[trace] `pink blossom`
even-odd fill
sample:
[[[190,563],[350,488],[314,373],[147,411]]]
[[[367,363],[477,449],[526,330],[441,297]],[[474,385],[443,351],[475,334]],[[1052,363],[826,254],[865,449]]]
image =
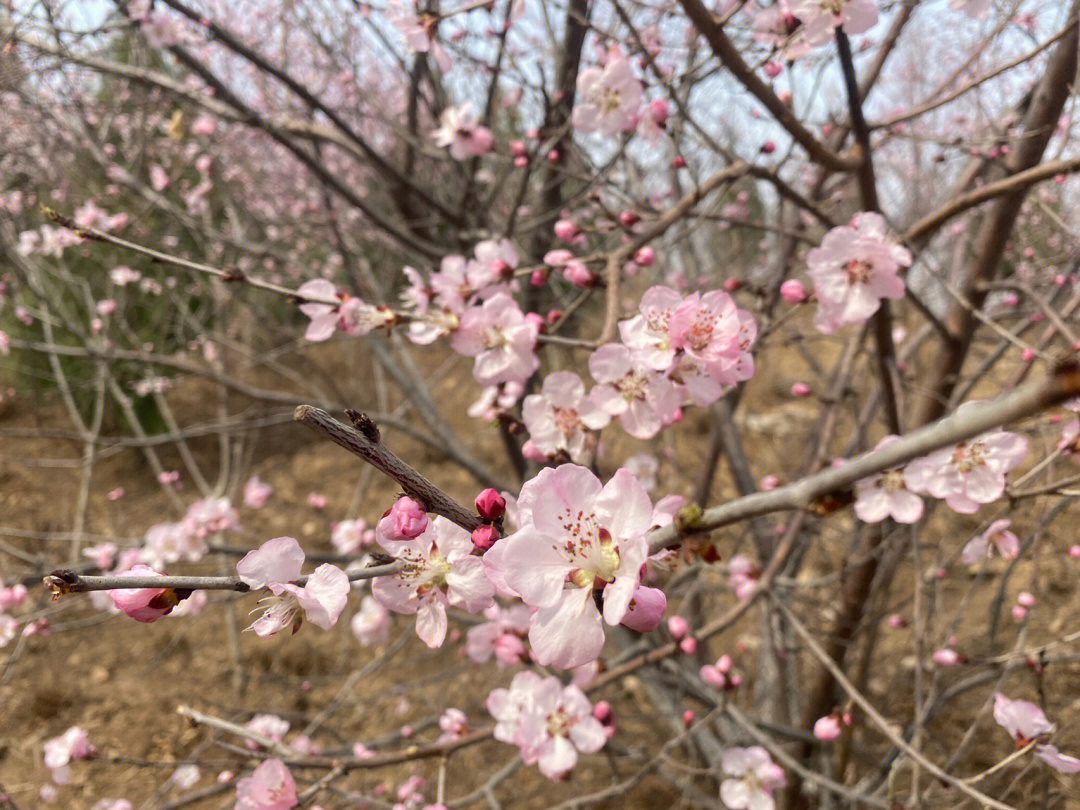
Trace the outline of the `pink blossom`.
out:
[[[18,633],[19,623],[15,618],[5,613],[0,613],[0,649],[6,647],[11,641],[15,639]]]
[[[539,366],[534,350],[538,333],[537,327],[526,319],[515,301],[507,293],[498,293],[479,306],[470,307],[462,314],[459,327],[452,336],[451,345],[458,353],[475,358],[473,373],[477,381],[485,385],[514,381],[524,383]]]
[[[447,107],[440,117],[440,126],[431,134],[438,147],[450,147],[450,154],[453,159],[459,161],[485,154],[492,149],[493,136],[487,128],[479,125],[470,104],[466,103],[456,107]]]
[[[413,539],[396,539],[383,533],[381,520],[377,532],[377,540],[392,556],[405,561],[405,568],[393,577],[377,577],[372,584],[372,595],[393,612],[417,615],[416,630],[419,637],[430,647],[439,647],[445,639],[447,628],[447,604],[475,613],[490,606],[495,589],[485,576],[481,559],[472,555],[473,546],[468,532],[441,516],[431,521],[423,533]]]
[[[248,507],[254,509],[258,509],[263,508],[273,492],[273,488],[267,483],[263,481],[256,475],[252,475],[245,484],[243,492],[243,503]]]
[[[347,574],[330,564],[322,564],[308,578],[304,587],[291,583],[299,577],[305,555],[297,541],[290,537],[279,537],[266,542],[258,549],[250,552],[236,565],[239,578],[253,589],[268,588],[273,595],[259,601],[266,605],[264,612],[249,628],[261,637],[267,637],[289,627],[294,634],[299,630],[304,617],[326,631],[333,627],[345,606],[350,587]]]
[[[227,497],[208,497],[193,503],[188,509],[182,521],[195,536],[206,539],[209,535],[240,528],[238,516],[230,501]]]
[[[534,447],[549,458],[563,452],[576,463],[587,463],[590,455],[590,431],[600,430],[609,423],[611,416],[585,395],[585,386],[577,374],[565,370],[547,375],[540,393],[525,397],[522,408],[523,419]]]
[[[287,583],[272,582],[267,586],[274,596],[262,598],[259,603],[267,605],[263,614],[249,628],[261,637],[268,637],[288,627],[293,634],[298,631],[304,618],[327,631],[334,626],[346,604],[350,586],[347,574],[331,564],[322,564],[308,578],[304,586]]]
[[[417,14],[415,0],[388,0],[386,7],[386,19],[404,35],[406,46],[418,53],[431,53],[443,74],[448,72],[453,65],[452,59],[436,38],[438,18]]]
[[[308,506],[314,509],[320,510],[325,509],[328,503],[327,497],[320,493],[310,492],[307,499]]]
[[[657,475],[659,467],[659,462],[655,456],[647,453],[642,453],[626,458],[621,465],[629,471],[649,493],[657,487]]]
[[[567,463],[556,468],[546,468],[523,486],[519,500],[521,527],[485,553],[484,564],[492,581],[520,597],[526,604],[539,609],[531,621],[529,638],[535,659],[541,664],[569,669],[597,659],[605,639],[600,613],[592,596],[594,589],[602,589],[603,620],[613,626],[623,619],[639,583],[641,567],[648,553],[644,535],[651,525],[652,507],[647,493],[626,469],[620,469],[604,487],[589,469]]]
[[[178,597],[173,589],[159,588],[149,588],[127,589],[121,588],[105,591],[119,611],[139,622],[152,623],[170,612],[178,603]],[[119,574],[120,577],[163,577],[164,575],[143,564],[137,564],[130,569]]]
[[[879,522],[889,517],[900,523],[910,524],[919,521],[923,512],[923,502],[919,497],[909,490],[905,483],[904,472],[900,469],[892,469],[871,476],[856,483],[854,510],[859,519],[868,522]],[[894,436],[886,436],[876,445],[875,450],[885,447],[898,439]]]
[[[280,743],[289,730],[291,724],[286,720],[276,715],[270,714],[257,714],[243,726],[248,730],[277,742]],[[257,750],[259,746],[255,741],[248,739],[245,744],[252,750]]]
[[[1060,753],[1056,746],[1047,744],[1049,745],[1039,745],[1036,749],[1036,755],[1045,763],[1056,770],[1062,773],[1069,774],[1080,773],[1080,759]]]
[[[429,520],[425,507],[409,496],[402,496],[397,499],[391,508],[382,517],[378,522],[376,529],[378,540],[379,535],[393,540],[412,539],[418,537],[428,529]]]
[[[960,562],[966,565],[973,565],[992,557],[995,550],[1004,560],[1014,560],[1019,554],[1019,541],[1015,534],[1009,531],[1010,520],[1002,519],[993,522],[983,533],[975,537],[964,546],[960,556]]]
[[[194,135],[212,135],[216,130],[216,121],[213,116],[208,113],[202,113],[193,121],[190,132]]]
[[[785,787],[786,781],[783,769],[773,762],[767,751],[758,745],[747,748],[730,748],[721,753],[721,767],[726,777],[720,784],[720,798],[724,805],[732,810],[774,810],[773,791]]]
[[[946,647],[935,651],[931,656],[932,661],[939,667],[948,668],[956,665],[961,662],[961,656],[956,650]]]
[[[883,218],[877,213],[861,212],[854,217],[850,225],[832,229],[825,236],[820,246],[807,253],[808,274],[814,283],[819,305],[814,325],[821,331],[829,333],[843,326],[862,323],[878,310],[881,298],[900,299],[906,292],[898,270],[911,264],[911,254],[890,236]]]
[[[1006,473],[1019,464],[1027,454],[1028,442],[1023,436],[996,429],[968,442],[943,449],[908,464],[904,471],[904,483],[912,492],[925,492],[936,498],[944,498],[951,509],[964,514],[971,514],[977,511],[979,505],[992,502],[1000,497],[1004,491]],[[966,403],[957,412],[961,413],[975,403]]]
[[[849,35],[861,34],[869,30],[878,22],[878,10],[874,0],[797,0],[793,3],[792,12],[804,23],[801,35],[810,47],[817,47],[827,44],[832,38],[834,28],[842,28]]]
[[[100,543],[88,548],[82,550],[82,555],[92,560],[98,569],[104,571],[108,570],[113,567],[117,548],[116,544],[110,543]]]
[[[354,636],[362,646],[379,646],[387,643],[389,639],[390,620],[389,611],[374,597],[365,595],[362,599],[360,609],[353,617],[351,621],[351,630]]]
[[[443,742],[457,740],[462,738],[469,732],[469,727],[466,716],[461,710],[452,707],[445,710],[439,720],[439,726],[443,733],[440,736],[438,741]]]
[[[759,567],[743,555],[736,555],[730,559],[728,564],[729,580],[729,587],[734,591],[736,598],[740,601],[744,601],[750,598],[756,589],[760,574]]]
[[[182,790],[187,790],[193,787],[200,781],[201,777],[200,771],[197,765],[191,764],[186,764],[178,767],[172,774],[171,781]]]
[[[1017,741],[1018,745],[1024,745],[1054,731],[1055,727],[1049,721],[1042,709],[1036,704],[1021,700],[1011,700],[999,692],[994,694],[994,719],[1000,725]]]
[[[89,740],[87,732],[79,726],[72,726],[61,735],[44,742],[44,764],[52,771],[53,779],[56,784],[66,784],[70,779],[69,763],[78,760],[87,760],[96,755],[96,750]]]
[[[558,779],[574,768],[580,753],[594,753],[604,746],[607,736],[601,723],[593,715],[593,706],[578,686],[563,686],[556,677],[541,678],[531,671],[522,671],[515,676],[509,688],[492,690],[485,705],[496,720],[494,735],[496,739],[519,746],[523,760],[527,765],[538,764],[541,773],[552,779]]]
[[[263,762],[255,769],[250,777],[241,778],[236,784],[236,810],[290,810],[298,805],[295,782],[286,765],[279,759],[271,759]]]
[[[597,349],[589,358],[589,372],[599,384],[590,392],[589,399],[610,416],[617,416],[626,432],[637,439],[648,439],[656,435],[664,425],[674,421],[680,402],[679,392],[672,382],[658,372],[635,360],[631,350],[621,344],[607,344]]]
[[[331,534],[331,542],[337,552],[344,555],[356,555],[363,549],[375,543],[375,530],[370,528],[362,519],[349,519],[340,521],[333,526]]]
[[[155,191],[160,192],[165,190],[170,185],[171,180],[165,169],[159,163],[151,163],[149,170],[151,186]]]
[[[501,664],[514,664],[521,661],[525,649],[521,640],[528,632],[532,611],[527,605],[517,604],[507,608],[494,603],[483,612],[487,621],[469,628],[466,633],[466,653],[470,659],[478,663],[486,663],[494,654]]]
[[[22,583],[17,583],[9,587],[4,587],[0,583],[0,610],[12,610],[21,607],[25,602],[28,596],[27,588]]]
[[[138,281],[141,277],[141,273],[126,266],[119,266],[110,271],[110,280],[115,284],[122,287]]]
[[[393,312],[384,307],[376,307],[338,291],[332,283],[324,279],[316,279],[303,283],[296,291],[296,296],[306,301],[298,309],[312,320],[305,332],[305,339],[314,342],[328,340],[338,328],[352,336],[362,336],[395,320]],[[335,298],[339,303],[328,303]]]
[[[146,561],[161,565],[183,561],[195,562],[201,559],[208,551],[206,540],[192,531],[188,523],[182,522],[157,524],[148,529],[145,537]]]
[[[306,555],[296,540],[290,537],[278,537],[265,542],[257,549],[249,552],[237,563],[237,572],[240,579],[252,589],[266,588],[272,582],[289,582],[299,578]]]
[[[577,80],[577,100],[572,117],[574,128],[583,133],[599,132],[608,137],[613,137],[621,132],[633,127],[636,121],[635,116],[641,104],[643,93],[641,83],[635,78],[629,60],[617,52],[607,63],[605,67],[590,67],[581,72]]]

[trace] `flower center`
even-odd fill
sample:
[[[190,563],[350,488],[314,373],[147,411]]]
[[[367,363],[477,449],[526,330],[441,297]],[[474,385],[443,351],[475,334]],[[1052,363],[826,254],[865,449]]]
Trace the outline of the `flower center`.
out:
[[[569,408],[563,408],[553,407],[555,425],[563,435],[568,437],[577,432],[581,424],[581,421],[576,410]]]
[[[864,284],[868,281],[871,269],[870,263],[864,260],[856,259],[852,259],[845,264],[844,268],[847,272],[849,284]]]

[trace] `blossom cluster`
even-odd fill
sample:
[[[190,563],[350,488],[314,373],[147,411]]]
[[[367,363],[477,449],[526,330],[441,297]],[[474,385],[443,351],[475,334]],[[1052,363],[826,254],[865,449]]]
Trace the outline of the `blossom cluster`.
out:
[[[593,713],[594,707],[582,691],[574,685],[565,686],[554,676],[543,678],[527,669],[515,675],[509,688],[492,690],[486,702],[487,708],[496,721],[494,736],[498,740],[519,746],[523,760],[527,765],[537,764],[541,773],[552,779],[559,779],[575,767],[579,753],[594,753],[602,749],[609,737],[605,728]]]
[[[996,429],[974,439],[941,449],[925,457],[912,461],[902,468],[879,473],[857,483],[855,510],[860,519],[874,523],[889,517],[901,523],[915,523],[922,517],[923,506],[919,493],[944,500],[951,509],[962,514],[974,514],[980,506],[997,500],[1004,492],[1006,474],[1023,460],[1028,450],[1027,440],[1021,435]],[[887,446],[896,437],[886,437],[877,447]],[[965,403],[957,412],[962,413],[975,403]]]

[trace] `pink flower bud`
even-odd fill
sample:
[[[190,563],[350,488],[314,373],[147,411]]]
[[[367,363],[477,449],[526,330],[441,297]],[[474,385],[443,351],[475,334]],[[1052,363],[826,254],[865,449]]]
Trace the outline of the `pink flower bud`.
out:
[[[124,487],[118,487],[114,489],[109,491],[106,496],[107,500],[112,501],[118,500],[124,496],[125,492]]]
[[[541,463],[547,460],[547,455],[541,450],[529,439],[522,447],[522,454],[526,459],[537,463]]]
[[[1029,348],[1025,348],[1022,352],[1022,358],[1023,362],[1028,363],[1032,362],[1035,358],[1035,354],[1033,350]]]
[[[416,501],[408,496],[401,496],[377,523],[377,530],[389,539],[414,539],[424,532],[428,525],[428,517],[424,508]]]
[[[940,667],[946,668],[954,666],[960,662],[960,655],[954,650],[950,648],[943,648],[934,652],[931,657],[934,663]]]
[[[547,158],[549,162],[555,163],[559,162],[561,156],[559,150],[553,149],[548,152]]]
[[[580,229],[577,224],[570,220],[562,219],[556,222],[554,226],[554,232],[557,238],[566,242],[570,242],[581,233]]]
[[[907,626],[907,621],[901,614],[892,614],[887,618],[887,623],[890,628],[896,629],[900,629]]]
[[[627,209],[619,214],[619,221],[625,228],[630,228],[638,222],[640,221],[640,216],[636,213]]]
[[[654,99],[649,106],[649,113],[654,122],[660,127],[664,127],[669,114],[669,108],[667,102],[662,99]]]
[[[761,153],[766,154],[771,154],[775,152],[776,148],[776,143],[770,140],[763,143],[760,149]]]
[[[642,633],[652,632],[659,626],[667,606],[667,598],[663,591],[658,589],[639,585],[636,589],[626,612],[620,621],[622,625]]]
[[[513,163],[516,168],[523,168],[529,165],[529,158],[525,156],[515,157]]]
[[[687,620],[680,616],[672,616],[668,621],[668,629],[673,639],[677,641],[685,637],[689,629],[689,624]]]
[[[634,260],[640,267],[649,267],[655,262],[656,256],[654,249],[649,246],[644,246],[635,253]]]
[[[807,297],[807,292],[802,282],[796,279],[788,279],[780,286],[780,294],[784,301],[790,304],[796,304],[804,302]]]
[[[841,734],[841,728],[839,720],[833,715],[828,715],[818,719],[815,723],[813,729],[813,734],[816,738],[825,742],[834,742]]]
[[[1012,607],[1011,613],[1015,621],[1022,621],[1026,618],[1027,612],[1027,608],[1018,604]]]
[[[512,666],[522,662],[526,655],[526,649],[524,643],[520,637],[511,633],[504,633],[497,637],[493,645],[493,649],[496,659],[505,665]]]
[[[533,312],[529,312],[524,315],[526,321],[533,324],[539,333],[543,333],[546,329],[546,323],[543,317],[537,313]]]
[[[1019,594],[1017,598],[1017,603],[1026,608],[1032,608],[1036,603],[1036,597],[1029,592],[1024,591]]]
[[[139,622],[152,623],[170,612],[180,602],[174,590],[162,588],[141,588],[137,589],[115,589],[105,591],[120,611]],[[163,577],[164,575],[143,564],[137,564],[127,571],[120,573],[119,577]]]
[[[697,641],[692,637],[688,637],[681,640],[679,644],[680,650],[687,655],[692,655],[696,653],[697,647]]]
[[[492,522],[500,518],[504,515],[506,507],[506,502],[504,497],[492,488],[486,488],[475,498],[475,506],[478,513],[485,521]]]
[[[783,89],[779,91],[778,90],[777,95],[778,99],[785,105],[789,105],[792,103],[793,99],[792,93],[788,89]]]
[[[705,665],[700,668],[699,674],[703,682],[716,689],[724,689],[727,684],[727,679],[714,665]]]
[[[723,285],[726,291],[731,292],[735,292],[743,286],[742,280],[737,278],[729,278],[725,280]]]
[[[716,664],[716,668],[722,673],[726,675],[730,673],[733,666],[732,658],[726,654],[720,656]]]
[[[509,141],[509,150],[512,156],[518,158],[527,157],[528,153],[527,147],[524,141],[518,140]]]
[[[28,592],[25,586],[21,582],[6,588],[0,588],[0,610],[12,610],[21,607],[25,602],[28,596]]]
[[[686,161],[684,157],[679,155],[674,158],[672,162],[672,166],[677,169],[684,168],[687,166]]]
[[[471,537],[473,543],[476,548],[482,551],[489,549],[500,538],[497,530],[494,526],[485,524],[480,526],[473,530]]]
[[[564,313],[562,309],[551,309],[547,314],[546,320],[549,324],[553,324],[563,317]]]
[[[770,474],[763,477],[759,482],[758,486],[761,491],[770,491],[777,488],[781,485],[781,480],[778,476]]]
[[[595,279],[584,263],[579,260],[575,259],[568,262],[563,268],[563,274],[567,281],[579,287],[587,287],[593,284]]]
[[[695,717],[695,713],[691,710],[685,710],[682,716],[683,724],[689,726],[694,722]]]
[[[1069,556],[1074,559],[1080,559],[1080,545],[1074,545],[1069,546],[1068,552]]]
[[[612,711],[610,704],[605,700],[601,700],[596,703],[593,708],[593,714],[594,718],[602,722],[611,717]]]
[[[546,285],[548,279],[548,275],[546,271],[541,269],[536,269],[530,275],[530,284],[535,287],[542,287]]]
[[[771,60],[764,64],[763,68],[766,74],[770,78],[775,78],[780,75],[783,70],[783,66],[779,63]]]
[[[796,397],[803,397],[807,396],[811,393],[811,389],[809,385],[803,382],[798,382],[792,385],[791,390],[792,395]]]

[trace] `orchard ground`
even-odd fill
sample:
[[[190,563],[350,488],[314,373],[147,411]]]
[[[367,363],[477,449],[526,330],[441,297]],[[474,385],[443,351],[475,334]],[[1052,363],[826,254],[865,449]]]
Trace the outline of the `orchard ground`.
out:
[[[75,724],[86,729],[99,753],[94,761],[72,763],[73,782],[59,787],[55,807],[85,810],[102,798],[128,798],[135,807],[161,808],[208,791],[193,807],[232,807],[232,787],[215,789],[219,771],[241,772],[252,760],[237,738],[192,725],[175,711],[180,705],[242,724],[260,712],[279,715],[292,723],[286,742],[305,732],[326,752],[350,753],[354,742],[395,749],[437,738],[439,713],[447,706],[462,708],[475,728],[491,721],[482,704],[490,689],[508,684],[511,672],[471,664],[460,641],[431,652],[416,638],[411,617],[396,617],[387,648],[361,648],[348,629],[359,595],[330,633],[307,625],[295,636],[264,640],[244,631],[256,597],[216,592],[202,614],[145,625],[95,611],[82,594],[48,603],[40,586],[29,584],[36,615],[48,617],[52,635],[17,639],[0,653],[0,783],[21,808],[43,807],[38,790],[51,779],[42,759],[42,744]],[[968,594],[973,572],[955,562],[957,553],[1000,503],[971,518],[937,515],[971,531],[942,537],[922,552],[929,573],[939,560],[952,560],[943,579],[927,578],[930,609],[960,609],[955,629],[963,655],[978,661],[1027,647],[1026,639],[1062,638],[1075,631],[1080,608],[1080,563],[1065,556],[1073,541],[1067,518],[1056,521],[1015,564],[993,563],[981,571],[994,585]],[[309,554],[329,552],[332,523],[353,516],[372,522],[392,501],[397,488],[361,461],[290,421],[291,407],[273,408],[279,424],[250,432],[252,468],[275,492],[262,510],[239,507],[242,530],[224,539],[229,545],[249,549],[274,536],[295,535]],[[78,487],[81,446],[54,397],[15,396],[0,410],[0,541],[39,563],[38,571],[7,553],[0,554],[0,579],[32,582],[70,556],[71,540],[21,538],[11,531],[69,533]],[[520,764],[516,748],[492,741],[457,752],[447,763],[447,799],[478,789],[496,763],[518,763],[517,772],[494,792],[530,807],[546,807],[578,795],[580,785],[605,785],[630,775],[678,725],[685,708],[704,715],[704,706],[688,694],[677,712],[653,705],[635,675],[599,693],[614,706],[618,733],[603,753],[585,758],[566,783],[557,786]],[[766,404],[740,420],[755,473],[783,475],[809,455],[814,437],[813,407],[789,393],[793,382],[812,377],[799,352],[785,351],[750,383],[749,401]],[[90,490],[87,533],[137,541],[150,525],[176,517],[138,448],[102,448]],[[973,719],[975,732],[954,772],[966,778],[996,764],[1013,746],[983,699],[992,682],[985,679],[930,722],[924,752],[938,764],[948,761]],[[887,615],[913,616],[910,603],[878,605],[865,632],[881,635],[865,687],[886,717],[909,713],[914,655],[909,630],[888,628]],[[424,355],[436,399],[457,431],[512,481],[496,429],[465,417],[473,387],[461,385],[469,360]],[[657,497],[672,491],[691,496],[712,429],[706,414],[690,408],[685,430],[664,432]],[[1080,751],[1080,660],[1067,644],[1047,652],[1056,671],[1040,696],[1060,731],[1055,741],[1062,750]],[[849,509],[832,515],[799,579],[812,587],[836,589],[855,521]],[[384,427],[386,445],[458,499],[469,504],[480,486],[431,448]],[[352,407],[378,409],[379,402],[361,396],[373,365],[356,340],[307,349],[329,377],[349,380]],[[433,802],[438,762],[429,760],[349,776],[340,789],[393,803],[396,789],[413,773],[426,778],[425,796]],[[600,806],[655,808],[675,802],[693,754],[665,761],[627,795]],[[1013,802],[1018,807],[1080,807],[1080,786],[1033,761]],[[752,704],[755,652],[762,640],[739,627],[698,650],[700,664],[731,653],[747,683],[733,698],[743,707]],[[168,394],[185,427],[215,422],[218,404],[203,382],[178,383]],[[854,756],[876,763],[883,740],[857,714]],[[1021,589],[1044,594],[1017,638],[1009,609]],[[1020,666],[997,687],[1013,696],[1044,688],[1034,670]],[[180,469],[184,505],[197,497],[172,443],[157,448],[167,469]],[[186,792],[169,783],[177,765],[197,760],[203,777]],[[217,435],[189,440],[201,467],[215,469]],[[744,527],[716,533],[723,559],[746,542]],[[965,683],[965,665],[926,673],[948,688]],[[736,494],[722,462],[709,501],[715,503]],[[231,570],[237,558],[221,555],[186,570],[209,573]],[[620,434],[605,456],[614,460],[646,448]],[[234,396],[228,412],[267,417],[268,407]],[[1030,528],[1040,517],[1023,501],[1009,512],[1015,526]],[[965,637],[964,626],[985,627],[992,610],[999,614],[996,637]],[[705,594],[700,605],[672,603],[668,615],[718,606],[720,598]],[[336,787],[321,796],[328,807],[349,806]],[[312,491],[327,496],[325,510],[307,505]],[[296,769],[301,788],[323,773]],[[824,635],[830,616],[805,616]],[[909,583],[914,573],[904,561],[896,578]],[[105,498],[117,486],[126,492],[118,501]],[[1056,428],[1047,425],[1044,441],[1053,443]],[[1048,796],[1064,796],[1064,804],[1045,803]]]

